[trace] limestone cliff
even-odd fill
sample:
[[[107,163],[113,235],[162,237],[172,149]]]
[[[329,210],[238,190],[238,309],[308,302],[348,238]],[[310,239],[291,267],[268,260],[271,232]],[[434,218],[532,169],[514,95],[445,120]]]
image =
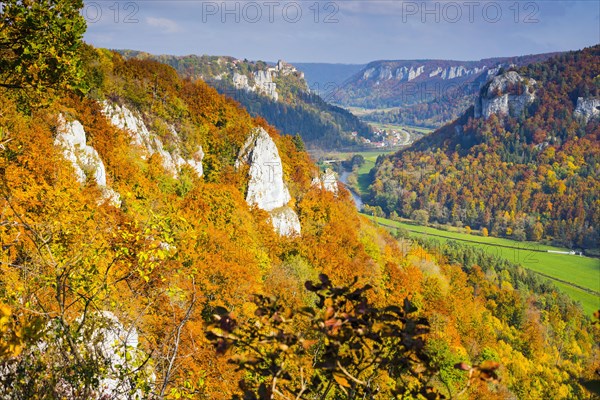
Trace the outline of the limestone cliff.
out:
[[[382,123],[392,123],[400,125],[415,125],[434,128],[440,127],[460,116],[468,105],[477,98],[482,87],[502,69],[508,70],[543,61],[557,54],[539,54],[517,57],[492,58],[473,61],[443,60],[383,60],[371,62],[355,75],[346,79],[329,97],[329,102],[346,107],[359,107],[379,111],[366,113],[363,119]]]
[[[260,70],[252,73],[252,76],[254,83],[250,84],[247,76],[234,72],[232,77],[235,88],[258,93],[265,95],[276,101],[278,100],[279,96],[277,92],[277,86],[275,82],[273,82],[273,77],[270,70],[264,71]]]
[[[199,146],[194,154],[188,159],[183,159],[179,145],[180,139],[178,134],[174,127],[170,126],[171,142],[173,150],[167,151],[164,146],[162,141],[158,136],[151,133],[140,116],[133,113],[125,106],[121,106],[105,101],[103,104],[103,112],[113,125],[130,133],[133,145],[143,148],[150,155],[158,152],[162,157],[163,167],[175,177],[177,177],[181,168],[186,164],[190,166],[199,176],[203,176],[203,170],[202,161],[204,154],[201,146]]]
[[[313,178],[312,185],[333,193],[337,195],[339,190],[338,187],[338,183],[337,174],[332,169],[328,168],[320,174],[320,176]]]
[[[408,82],[413,80],[425,73],[429,78],[436,78],[444,80],[450,80],[466,76],[479,74],[487,68],[487,66],[475,66],[471,67],[463,65],[452,65],[445,67],[428,65],[404,65],[394,68],[394,65],[381,64],[366,69],[362,74],[362,81],[374,79],[378,81],[383,81],[392,80]]]
[[[492,114],[503,115],[517,116],[521,114],[527,105],[531,103],[535,98],[535,93],[534,89],[537,83],[532,79],[527,79],[521,76],[516,71],[510,71],[493,78],[482,90],[479,97],[475,103],[475,118],[483,117],[487,120]]]
[[[304,75],[291,65],[281,60],[273,67],[266,67],[263,69],[258,69],[252,72],[243,74],[234,67],[241,64],[241,60],[235,60],[232,64],[232,82],[235,88],[261,94],[267,96],[276,101],[279,100],[279,96],[277,84],[274,80],[281,76],[287,76],[293,74],[297,74],[300,80],[304,82]]]
[[[94,346],[94,353],[107,362],[107,373],[99,382],[100,398],[108,398],[116,400],[141,399],[141,390],[135,388],[134,384],[128,379],[124,378],[124,375],[131,374],[143,360],[145,356],[138,348],[138,333],[134,327],[127,329],[112,312],[102,311],[94,314],[93,319],[97,322],[92,327],[93,331],[89,335],[91,339],[88,346]],[[149,385],[153,383],[154,377],[152,373],[147,377]]]
[[[84,128],[80,122],[76,120],[71,122],[67,122],[62,114],[58,118],[58,131],[54,143],[62,149],[64,157],[70,162],[74,169],[77,181],[83,184],[89,179],[93,179],[102,191],[104,200],[117,207],[121,206],[120,195],[107,185],[106,172],[104,164],[96,150],[87,144],[86,134]]]
[[[588,98],[578,97],[576,107],[574,113],[576,116],[580,117],[587,123],[591,119],[600,117],[600,99],[596,98]]]
[[[325,81],[309,87],[303,73],[294,66],[281,60],[274,64],[262,61],[242,60],[229,56],[189,55],[185,56],[157,55],[134,51],[122,50],[121,54],[128,58],[143,60],[151,59],[174,67],[181,76],[194,80],[202,80],[223,94],[237,101],[253,116],[259,115],[284,134],[299,134],[308,148],[332,149],[342,147],[353,147],[360,143],[356,136],[370,138],[373,132],[372,128],[345,109],[332,106],[317,94],[321,89],[331,92],[331,85]]]
[[[95,362],[98,366],[102,366],[102,371],[98,371],[98,380],[93,399],[130,400],[139,400],[143,398],[141,389],[136,388],[135,377],[143,379],[151,386],[155,383],[155,374],[150,366],[144,366],[147,356],[138,347],[138,333],[134,327],[126,328],[112,312],[105,311],[89,312],[85,318],[80,317],[74,322],[79,326],[78,335],[86,340],[73,341],[75,348],[70,350],[89,357],[90,362]],[[43,353],[51,353],[56,350],[52,341],[60,340],[57,334],[62,328],[55,326],[57,320],[53,320],[47,324],[48,335],[34,345],[34,350]],[[71,399],[80,398],[76,393],[79,388],[74,386],[70,380],[61,380],[53,383],[57,386],[48,391],[62,394],[60,398]],[[15,372],[9,367],[0,371],[0,377],[4,374],[11,374]]]
[[[244,164],[249,165],[249,179],[246,197],[246,201],[249,205],[254,206],[269,212],[273,226],[278,233],[286,236],[299,235],[301,231],[300,223],[297,214],[288,204],[291,199],[290,193],[284,180],[282,164],[276,144],[263,128],[257,128],[250,135],[239,153],[235,168],[239,168]]]

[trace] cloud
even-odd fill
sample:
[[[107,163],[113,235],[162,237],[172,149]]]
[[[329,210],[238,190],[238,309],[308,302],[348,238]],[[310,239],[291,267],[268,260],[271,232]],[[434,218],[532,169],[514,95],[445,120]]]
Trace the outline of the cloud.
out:
[[[181,28],[177,22],[173,20],[165,18],[147,17],[146,20],[147,24],[153,27],[160,29],[165,33],[176,33],[181,32]]]

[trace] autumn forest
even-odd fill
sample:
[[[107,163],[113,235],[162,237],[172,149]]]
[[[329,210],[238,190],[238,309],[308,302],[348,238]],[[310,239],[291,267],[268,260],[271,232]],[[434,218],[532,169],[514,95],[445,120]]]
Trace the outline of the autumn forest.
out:
[[[173,67],[154,60],[123,57],[120,53],[85,43],[81,0],[3,1],[0,30],[0,399],[589,399],[598,394],[600,324],[575,301],[544,278],[508,260],[454,241],[442,242],[394,235],[358,212],[347,189],[341,183],[329,188],[299,134],[279,130],[201,80],[179,75]],[[404,151],[376,160],[368,201],[387,215],[413,216],[416,211],[424,211],[432,221],[489,229],[489,235],[553,241],[568,247],[597,249],[600,220],[600,125],[597,118],[584,123],[573,115],[577,98],[600,95],[600,50],[597,46],[518,69],[518,73],[538,81],[537,99],[518,116],[476,118],[474,109]]]

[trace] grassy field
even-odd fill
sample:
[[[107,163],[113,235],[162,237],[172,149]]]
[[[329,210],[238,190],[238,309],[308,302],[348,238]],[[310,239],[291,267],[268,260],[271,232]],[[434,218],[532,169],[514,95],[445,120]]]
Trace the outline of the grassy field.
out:
[[[378,156],[381,155],[391,154],[393,152],[372,152],[366,153],[359,153],[365,158],[365,162],[358,170],[358,177],[357,177],[359,193],[361,196],[367,193],[368,187],[370,184],[369,173],[374,166]]]
[[[400,111],[402,109],[397,107],[385,108],[370,109],[359,107],[343,107],[359,118],[373,113],[380,112]],[[370,124],[376,126],[390,127],[393,129],[407,129],[416,131],[421,133],[426,134],[430,133],[435,130],[430,128],[420,127],[408,125],[397,125],[383,124],[375,122],[369,121],[364,121]]]
[[[557,287],[582,304],[586,314],[590,314],[600,308],[600,260],[592,258],[572,255],[548,253],[546,250],[565,251],[565,249],[529,242],[521,242],[503,238],[486,237],[471,235],[465,233],[453,232],[401,222],[397,222],[382,218],[369,217],[391,229],[397,227],[409,230],[412,235],[433,237],[441,241],[456,240],[481,248],[488,253],[503,257],[537,273],[553,281]]]
[[[368,121],[364,121],[368,124],[378,129],[386,130],[407,131],[415,131],[419,133],[424,135],[433,132],[433,129],[428,128],[411,126],[407,125],[402,125],[390,124]]]
[[[348,107],[342,107],[344,108],[352,113],[358,117],[364,116],[370,114],[377,112],[384,112],[397,111],[400,109],[397,107],[383,108],[369,109],[371,108],[355,107],[350,106]]]
[[[403,127],[404,129],[413,130],[423,134],[428,134],[434,131],[435,129],[428,128],[415,126],[409,125],[403,125]]]

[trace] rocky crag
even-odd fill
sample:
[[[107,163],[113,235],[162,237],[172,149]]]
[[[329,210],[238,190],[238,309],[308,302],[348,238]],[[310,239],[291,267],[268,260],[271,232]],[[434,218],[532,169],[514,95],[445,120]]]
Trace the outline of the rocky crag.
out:
[[[276,144],[263,128],[257,128],[250,135],[239,153],[235,168],[240,168],[244,165],[249,166],[248,175],[249,179],[246,197],[246,202],[251,206],[255,206],[269,212],[274,229],[281,235],[289,236],[300,235],[301,231],[300,223],[297,214],[290,205],[291,197],[283,175],[282,162]]]
[[[476,99],[474,113],[476,118],[483,117],[487,120],[492,114],[501,115],[518,116],[522,113],[526,106],[535,100],[535,87],[537,84],[536,80],[524,78],[514,71],[509,71],[507,73],[494,77],[482,90],[478,99]]]

